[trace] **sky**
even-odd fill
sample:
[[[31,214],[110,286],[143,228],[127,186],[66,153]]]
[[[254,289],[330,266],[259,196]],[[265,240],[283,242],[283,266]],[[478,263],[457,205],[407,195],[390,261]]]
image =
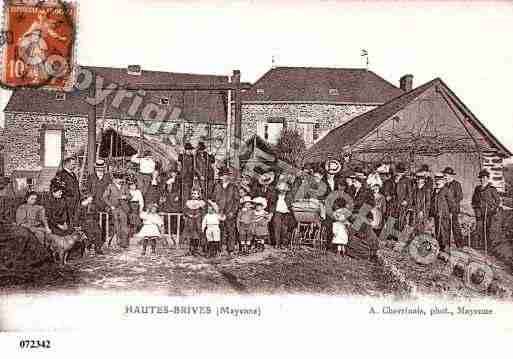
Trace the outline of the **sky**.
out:
[[[513,107],[511,103],[511,86],[513,82],[513,1],[460,2],[410,1],[252,1],[102,0],[79,1],[79,19],[76,49],[78,62],[83,65],[125,67],[130,64],[138,64],[148,70],[229,75],[235,68],[241,71],[243,81],[254,82],[271,67],[273,55],[277,66],[308,66],[358,68],[364,67],[360,49],[368,50],[371,70],[397,86],[401,75],[409,73],[414,75],[414,88],[439,76],[504,145],[513,151]],[[11,94],[1,90],[0,103],[2,109]]]

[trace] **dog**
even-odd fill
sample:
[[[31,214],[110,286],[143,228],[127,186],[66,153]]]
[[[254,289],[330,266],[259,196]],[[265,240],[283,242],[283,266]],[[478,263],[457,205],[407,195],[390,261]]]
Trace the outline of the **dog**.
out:
[[[72,234],[63,236],[49,235],[51,240],[51,247],[55,261],[61,265],[66,265],[68,256],[71,250],[78,244],[82,246],[81,249],[82,255],[83,255],[85,248],[83,237],[83,233],[79,230],[75,230]]]

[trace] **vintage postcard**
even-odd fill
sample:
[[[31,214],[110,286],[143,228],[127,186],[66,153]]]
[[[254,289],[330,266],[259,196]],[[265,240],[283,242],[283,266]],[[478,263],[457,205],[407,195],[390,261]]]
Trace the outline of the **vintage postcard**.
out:
[[[0,123],[0,352],[9,358],[31,353],[44,356],[95,355],[136,356],[154,354],[205,356],[220,350],[226,355],[258,357],[271,354],[315,357],[353,355],[433,356],[432,351],[460,357],[479,357],[493,350],[501,354],[513,331],[513,141],[510,85],[513,80],[513,3],[505,1],[208,1],[3,1],[1,118]]]

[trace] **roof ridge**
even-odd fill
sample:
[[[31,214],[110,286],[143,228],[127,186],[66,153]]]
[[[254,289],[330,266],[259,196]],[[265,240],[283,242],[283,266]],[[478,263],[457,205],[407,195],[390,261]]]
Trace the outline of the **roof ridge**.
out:
[[[151,73],[172,74],[182,75],[203,76],[208,76],[224,78],[228,78],[230,76],[226,75],[209,74],[203,73],[181,72],[168,71],[154,70],[147,70],[143,68],[141,68],[142,73],[143,72]],[[99,66],[79,65],[80,67],[85,68],[93,69],[118,70],[126,70],[126,68],[121,67]]]
[[[319,66],[321,67],[313,66],[278,66],[273,68],[274,69],[319,69],[336,70],[365,71],[370,71],[365,68],[360,68],[354,67],[356,68],[346,67],[333,67]]]

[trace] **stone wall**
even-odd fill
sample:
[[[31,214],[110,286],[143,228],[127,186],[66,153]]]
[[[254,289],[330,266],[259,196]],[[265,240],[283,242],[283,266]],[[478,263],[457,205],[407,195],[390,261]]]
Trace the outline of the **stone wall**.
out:
[[[37,171],[42,169],[41,155],[42,143],[41,131],[44,125],[49,125],[62,127],[64,134],[64,157],[74,154],[76,151],[87,143],[87,119],[80,117],[75,117],[55,115],[24,114],[5,113],[5,131],[4,135],[5,149],[5,175],[11,175],[14,170]]]
[[[343,124],[353,118],[376,107],[377,106],[355,105],[308,104],[273,104],[242,104],[242,132],[243,140],[246,140],[257,133],[258,122],[265,122],[270,118],[284,118],[287,126],[295,126],[298,121],[317,124],[318,137],[314,142],[319,140],[332,129]],[[314,143],[310,143],[306,145],[311,145]]]
[[[506,185],[504,175],[503,157],[494,152],[486,152],[482,154],[482,167],[487,170],[491,174],[490,179],[492,184],[500,193],[504,193],[506,189]]]

